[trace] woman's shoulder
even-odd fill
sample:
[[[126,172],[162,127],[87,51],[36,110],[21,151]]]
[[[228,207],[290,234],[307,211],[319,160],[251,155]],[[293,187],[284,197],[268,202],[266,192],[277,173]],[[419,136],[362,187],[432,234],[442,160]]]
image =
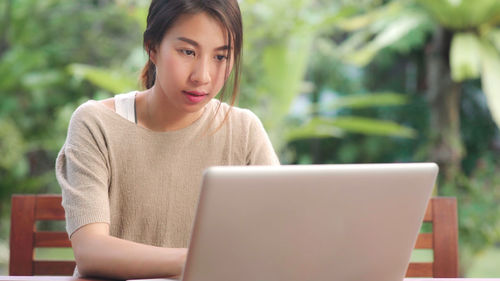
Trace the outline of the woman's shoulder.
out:
[[[72,125],[83,124],[87,127],[92,127],[104,123],[101,121],[105,121],[105,123],[113,122],[117,118],[114,118],[114,103],[112,97],[111,99],[101,100],[89,100],[81,104],[76,108],[71,117],[70,122],[70,126]]]
[[[224,118],[229,111],[228,122],[246,123],[261,122],[257,116],[254,112],[249,109],[241,107],[236,106],[232,106],[224,102],[221,102],[217,100],[212,101],[214,109],[215,108],[219,107],[219,116]]]
[[[78,116],[78,117],[83,114],[92,113],[96,113],[101,112],[104,106],[100,101],[94,100],[88,100],[77,106],[73,113],[73,117]]]
[[[98,102],[105,106],[107,108],[112,111],[115,111],[115,98],[113,97],[111,98],[105,99],[97,101]]]

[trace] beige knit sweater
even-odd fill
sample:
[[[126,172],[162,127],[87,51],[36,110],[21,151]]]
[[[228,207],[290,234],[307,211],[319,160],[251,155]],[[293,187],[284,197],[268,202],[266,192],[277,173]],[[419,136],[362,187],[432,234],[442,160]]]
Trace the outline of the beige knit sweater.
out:
[[[69,235],[79,228],[89,223],[102,222],[110,224],[110,234],[116,237],[151,245],[166,247],[187,247],[189,237],[199,193],[202,173],[205,168],[216,165],[279,165],[279,162],[261,122],[251,111],[234,107],[226,123],[214,134],[207,134],[207,125],[220,124],[230,107],[225,103],[221,105],[218,113],[213,120],[219,100],[212,100],[206,107],[202,117],[186,128],[169,132],[155,132],[136,125],[96,101],[89,101],[80,106],[74,113],[70,122],[66,141],[60,152],[56,161],[56,175],[62,190],[63,200],[62,204],[66,213],[67,231]]]

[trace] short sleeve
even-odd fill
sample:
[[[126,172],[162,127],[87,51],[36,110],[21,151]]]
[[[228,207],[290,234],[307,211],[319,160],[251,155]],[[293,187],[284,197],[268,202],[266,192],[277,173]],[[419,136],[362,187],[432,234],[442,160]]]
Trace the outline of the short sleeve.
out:
[[[98,222],[110,223],[109,201],[108,197],[109,175],[109,168],[106,145],[103,132],[97,121],[97,115],[92,113],[84,104],[77,109],[71,118],[66,141],[59,153],[56,162],[55,170],[57,179],[62,190],[62,204],[65,210],[66,218],[66,230],[70,236],[78,229],[87,224]]]
[[[268,135],[265,130],[263,124],[255,114],[249,110],[245,110],[248,112],[250,119],[248,147],[247,161],[247,165],[280,165],[279,159],[278,159]]]

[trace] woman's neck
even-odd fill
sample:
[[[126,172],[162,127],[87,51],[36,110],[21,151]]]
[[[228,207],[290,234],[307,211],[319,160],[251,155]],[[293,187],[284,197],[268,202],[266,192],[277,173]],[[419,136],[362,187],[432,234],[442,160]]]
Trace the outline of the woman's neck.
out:
[[[201,110],[197,112],[190,113],[181,111],[170,103],[167,97],[160,90],[155,87],[153,87],[143,92],[139,92],[136,97],[136,107],[139,125],[151,130],[163,132],[166,131],[172,131],[182,129],[190,125],[200,118],[204,110]]]

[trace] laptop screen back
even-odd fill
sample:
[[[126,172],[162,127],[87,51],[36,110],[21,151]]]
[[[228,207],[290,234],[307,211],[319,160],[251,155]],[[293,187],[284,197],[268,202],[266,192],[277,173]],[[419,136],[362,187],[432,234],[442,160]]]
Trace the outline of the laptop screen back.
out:
[[[210,168],[205,172],[187,260],[183,276],[183,281],[216,281],[237,280],[241,281],[274,280],[298,281],[311,280],[351,280],[394,281],[403,279],[410,257],[438,171],[437,165],[430,163],[414,164],[367,164],[333,165],[224,167]]]

